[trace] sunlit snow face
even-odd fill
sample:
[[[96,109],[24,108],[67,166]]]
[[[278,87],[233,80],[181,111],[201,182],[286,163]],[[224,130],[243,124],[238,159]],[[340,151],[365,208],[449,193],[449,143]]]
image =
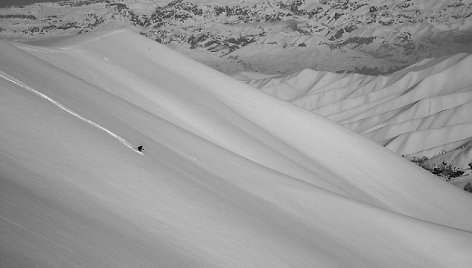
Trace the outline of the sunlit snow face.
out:
[[[384,267],[389,264],[401,267],[468,267],[472,262],[470,251],[472,244],[472,215],[464,212],[471,208],[470,194],[447,184],[384,148],[329,120],[267,95],[138,34],[122,29],[51,40],[36,46],[0,40],[0,248],[3,257],[1,263],[9,267],[75,267],[193,267],[250,266],[273,267]],[[361,86],[349,96],[364,98]],[[144,155],[137,154],[139,145],[146,146]],[[328,81],[343,84],[343,78]],[[400,90],[398,100],[408,93]],[[331,74],[323,78],[340,78]]]

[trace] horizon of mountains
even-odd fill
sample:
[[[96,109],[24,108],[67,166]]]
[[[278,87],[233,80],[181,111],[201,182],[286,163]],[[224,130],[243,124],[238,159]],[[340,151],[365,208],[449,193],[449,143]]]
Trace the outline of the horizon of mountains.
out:
[[[307,68],[320,71],[351,72],[366,74],[382,74],[391,73],[427,58],[439,57],[461,53],[472,53],[472,0],[435,1],[417,0],[387,1],[347,0],[327,1],[309,0],[225,1],[203,0],[194,1],[114,0],[82,0],[50,3],[40,3],[28,6],[0,9],[0,37],[11,39],[37,39],[84,33],[92,30],[122,27],[131,29],[181,52],[192,58],[227,74],[249,71],[271,74],[291,74]]]

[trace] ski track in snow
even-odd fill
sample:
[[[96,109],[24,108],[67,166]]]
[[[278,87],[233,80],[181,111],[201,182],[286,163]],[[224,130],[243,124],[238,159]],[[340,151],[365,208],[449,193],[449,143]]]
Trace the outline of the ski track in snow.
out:
[[[77,113],[68,108],[64,105],[59,102],[36,90],[26,84],[15,78],[14,78],[2,71],[0,71],[0,77],[18,86],[35,94],[48,101],[57,107],[79,119],[96,128],[103,131],[109,135],[116,139],[125,146],[129,148],[138,154],[143,155],[143,153],[138,150],[134,148],[134,146],[122,137],[118,135],[104,127],[88,119],[83,117]]]

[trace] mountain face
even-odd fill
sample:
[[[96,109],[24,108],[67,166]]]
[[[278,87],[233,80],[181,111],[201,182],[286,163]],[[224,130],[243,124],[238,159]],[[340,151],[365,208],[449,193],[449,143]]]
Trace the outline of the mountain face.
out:
[[[358,74],[338,74],[307,69],[289,76],[267,76],[263,79],[261,73],[256,76],[250,73],[238,74],[238,78],[265,92],[302,108],[323,116],[352,130],[399,154],[409,158],[435,173],[447,175],[464,175],[462,174],[452,174],[453,170],[448,171],[446,164],[465,171],[467,175],[471,172],[472,155],[471,151],[472,129],[472,78],[469,73],[472,68],[472,56],[468,54],[458,54],[453,56],[433,59],[426,59],[390,75],[378,76],[369,76]],[[460,177],[451,181],[463,188],[469,180]],[[447,169],[442,171],[434,169]]]
[[[320,1],[316,0],[218,1],[202,0],[196,1],[106,0],[84,0],[37,4],[26,7],[16,7],[0,10],[0,37],[36,39],[51,36],[83,33],[99,28],[133,27],[135,31],[161,43],[165,44],[209,66],[229,74],[242,71],[254,71],[273,74],[292,73],[308,68],[323,71],[374,74],[389,73],[430,57],[437,57],[465,52],[472,53],[472,0],[432,1],[420,0],[384,1],[352,0]]]
[[[115,30],[40,41],[33,45],[0,40],[0,265],[7,267],[444,267],[471,268],[472,228],[472,200],[469,194],[439,179],[379,145],[331,121],[268,95],[190,59],[141,35],[125,30]],[[442,68],[469,61],[466,56],[442,64]],[[450,91],[460,95],[459,82]],[[412,80],[432,70],[415,74]],[[394,79],[385,79],[378,82],[392,83]]]

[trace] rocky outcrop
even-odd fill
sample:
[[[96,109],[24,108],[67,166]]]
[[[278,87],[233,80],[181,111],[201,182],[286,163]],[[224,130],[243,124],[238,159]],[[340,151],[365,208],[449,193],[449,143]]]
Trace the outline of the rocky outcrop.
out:
[[[46,35],[60,35],[81,33],[104,27],[127,26],[156,41],[171,46],[192,57],[223,72],[230,73],[249,70],[267,73],[291,73],[307,68],[336,72],[354,72],[366,74],[390,73],[425,58],[472,51],[472,36],[467,30],[471,28],[472,1],[468,0],[438,1],[413,0],[393,1],[369,1],[365,0],[349,1],[280,0],[235,2],[231,1],[163,1],[127,0],[123,1],[109,0],[90,0],[86,1],[46,3],[0,10],[1,36],[9,38],[40,38]]]

